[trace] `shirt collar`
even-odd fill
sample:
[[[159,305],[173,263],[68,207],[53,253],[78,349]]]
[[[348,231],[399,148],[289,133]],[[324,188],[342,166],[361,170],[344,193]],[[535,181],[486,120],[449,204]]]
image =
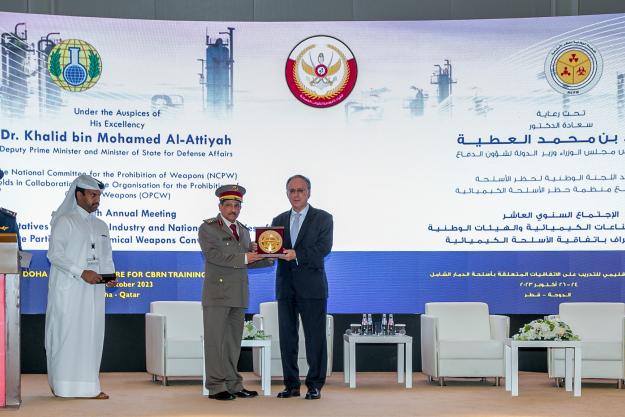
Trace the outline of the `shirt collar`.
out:
[[[310,206],[308,203],[307,206],[299,212],[295,211],[292,207],[291,212],[291,216],[292,216],[299,213],[304,218],[309,210]]]
[[[235,224],[235,228],[236,226],[238,230],[238,224],[237,226],[236,221],[235,219],[235,223],[233,223],[229,221],[224,217],[220,214],[221,219],[222,219],[225,224],[227,228],[230,228],[230,225]]]

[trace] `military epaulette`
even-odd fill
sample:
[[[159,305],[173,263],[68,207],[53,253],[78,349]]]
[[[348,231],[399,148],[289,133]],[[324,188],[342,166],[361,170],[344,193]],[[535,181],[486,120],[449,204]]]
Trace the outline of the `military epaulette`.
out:
[[[214,218],[205,219],[204,222],[208,224],[212,224],[216,222],[217,222],[217,218],[216,217]]]
[[[236,223],[237,221],[238,225],[248,230],[249,231],[251,231],[251,229],[246,225],[237,220]]]
[[[9,210],[5,208],[0,207],[0,213],[16,218],[17,214],[18,213]]]

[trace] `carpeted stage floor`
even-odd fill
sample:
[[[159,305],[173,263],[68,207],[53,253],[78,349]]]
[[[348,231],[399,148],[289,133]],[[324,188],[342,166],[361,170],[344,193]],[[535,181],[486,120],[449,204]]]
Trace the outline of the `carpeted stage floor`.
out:
[[[357,389],[351,389],[343,383],[343,374],[335,371],[323,390],[321,400],[309,401],[302,398],[278,399],[274,396],[283,388],[279,380],[273,380],[272,396],[221,402],[201,397],[201,381],[174,381],[166,388],[157,383],[152,383],[149,375],[144,373],[105,373],[101,375],[102,389],[112,397],[108,400],[83,400],[54,398],[48,389],[46,375],[22,375],[22,406],[17,410],[6,410],[7,416],[24,417],[43,417],[170,416],[188,417],[203,416],[250,416],[345,417],[448,416],[622,416],[625,412],[625,390],[617,390],[613,381],[583,383],[582,397],[576,398],[562,388],[556,388],[546,374],[522,372],[520,376],[519,397],[513,397],[502,387],[494,387],[492,379],[485,383],[475,380],[450,380],[445,388],[428,383],[422,373],[413,373],[414,388],[408,389],[397,383],[395,373],[357,373]],[[244,373],[247,389],[260,390],[260,380],[251,373]]]

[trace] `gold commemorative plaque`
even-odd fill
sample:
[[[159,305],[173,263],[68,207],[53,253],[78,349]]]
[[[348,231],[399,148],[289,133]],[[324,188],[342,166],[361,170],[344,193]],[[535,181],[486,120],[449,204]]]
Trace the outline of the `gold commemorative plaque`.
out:
[[[280,226],[274,227],[257,227],[256,230],[257,253],[264,257],[276,257],[281,256],[283,251],[284,231],[284,227]]]
[[[268,230],[263,232],[259,239],[258,243],[263,252],[270,254],[276,253],[282,245],[283,239],[278,233],[273,230]]]

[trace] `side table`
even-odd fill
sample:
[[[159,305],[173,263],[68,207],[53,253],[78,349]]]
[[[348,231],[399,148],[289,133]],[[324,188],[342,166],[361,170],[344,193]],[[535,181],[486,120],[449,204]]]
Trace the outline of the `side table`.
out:
[[[343,334],[344,346],[344,374],[345,384],[349,383],[350,388],[356,388],[356,344],[397,344],[398,353],[397,358],[397,365],[398,383],[405,383],[406,388],[412,388],[412,337],[405,335],[391,335],[387,336],[367,335],[363,336],[359,335],[351,335]]]
[[[581,341],[524,341],[509,339],[505,339],[505,346],[506,386],[506,391],[511,391],[511,396],[518,396],[518,349],[521,347],[529,347],[540,348],[545,347],[551,349],[565,349],[565,387],[566,391],[573,391],[573,396],[581,396],[581,358],[582,352]]]

